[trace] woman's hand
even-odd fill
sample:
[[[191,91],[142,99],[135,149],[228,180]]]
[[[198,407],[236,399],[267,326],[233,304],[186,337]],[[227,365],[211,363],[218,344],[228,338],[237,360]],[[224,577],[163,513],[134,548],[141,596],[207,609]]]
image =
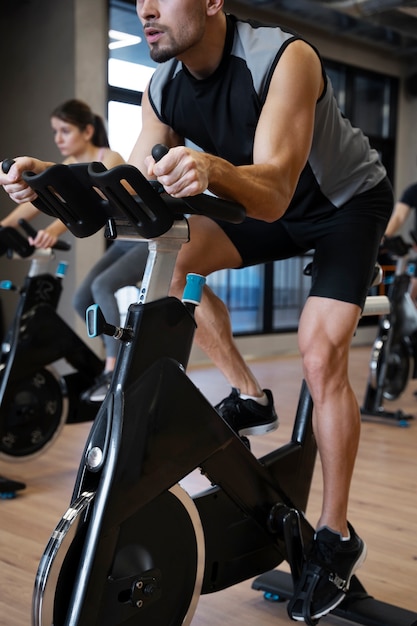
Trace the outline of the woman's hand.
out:
[[[29,237],[29,243],[35,247],[44,249],[48,248],[52,248],[56,243],[58,238],[46,230],[39,230],[34,238]]]

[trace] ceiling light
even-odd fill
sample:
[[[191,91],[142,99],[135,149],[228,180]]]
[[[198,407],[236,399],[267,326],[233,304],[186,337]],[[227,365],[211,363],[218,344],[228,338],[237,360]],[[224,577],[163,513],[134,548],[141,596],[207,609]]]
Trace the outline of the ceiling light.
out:
[[[109,39],[115,40],[110,42],[109,43],[109,49],[116,49],[135,45],[141,43],[142,39],[141,37],[126,33],[114,30],[109,30]]]

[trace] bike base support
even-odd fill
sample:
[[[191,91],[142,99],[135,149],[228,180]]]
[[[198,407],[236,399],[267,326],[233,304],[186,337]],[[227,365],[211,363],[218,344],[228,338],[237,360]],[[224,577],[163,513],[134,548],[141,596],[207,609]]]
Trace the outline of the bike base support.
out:
[[[403,427],[407,427],[411,424],[408,423],[415,418],[412,414],[405,413],[401,410],[393,411],[388,411],[382,408],[373,410],[361,407],[361,413],[363,421],[366,421],[366,418],[374,418],[379,419],[384,421],[389,420],[396,422],[399,426]]]
[[[360,624],[364,626],[417,626],[417,613],[379,601],[369,595],[355,576],[351,580],[350,588],[345,599],[331,614],[344,619],[351,623]],[[276,570],[272,570],[256,578],[252,584],[252,588],[264,592],[265,599],[283,602],[292,597],[293,589],[292,577],[289,573]]]

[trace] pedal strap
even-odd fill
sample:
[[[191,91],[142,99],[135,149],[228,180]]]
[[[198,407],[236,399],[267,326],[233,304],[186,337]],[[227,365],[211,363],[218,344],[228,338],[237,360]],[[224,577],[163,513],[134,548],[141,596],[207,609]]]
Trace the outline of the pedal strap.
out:
[[[301,604],[301,608],[297,606],[297,615],[302,615],[305,623],[308,626],[315,626],[318,622],[318,620],[313,620],[311,616],[311,607],[313,595],[317,585],[323,574],[323,568],[318,565],[311,563],[306,563],[299,581],[294,591],[293,597],[289,602],[287,608],[288,614],[291,619],[294,619],[292,615],[297,604]]]

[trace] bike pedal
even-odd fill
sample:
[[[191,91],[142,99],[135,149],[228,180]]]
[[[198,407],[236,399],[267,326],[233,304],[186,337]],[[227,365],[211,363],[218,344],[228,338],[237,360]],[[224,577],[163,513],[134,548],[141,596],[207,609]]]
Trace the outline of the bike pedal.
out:
[[[248,437],[244,436],[240,436],[240,438],[241,440],[248,449],[251,450],[251,447],[250,442]]]
[[[16,497],[18,491],[20,491],[26,488],[26,486],[23,482],[16,481],[0,476],[0,499],[12,499]]]

